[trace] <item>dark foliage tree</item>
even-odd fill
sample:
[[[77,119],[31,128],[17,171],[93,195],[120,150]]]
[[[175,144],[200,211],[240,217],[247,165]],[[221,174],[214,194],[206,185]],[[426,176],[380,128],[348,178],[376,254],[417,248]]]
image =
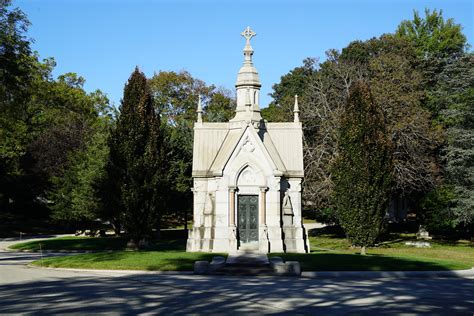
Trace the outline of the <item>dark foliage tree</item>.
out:
[[[117,196],[105,196],[104,199],[119,199],[120,217],[126,231],[135,243],[152,236],[152,231],[156,226],[159,216],[159,212],[163,205],[163,195],[164,183],[162,175],[165,170],[162,147],[162,136],[160,132],[160,120],[155,110],[150,90],[145,75],[136,68],[130,77],[124,89],[124,94],[115,128],[112,132],[109,143],[110,149],[110,154],[107,168],[108,180],[113,182],[110,187],[118,189],[106,192]]]
[[[442,121],[446,128],[446,142],[441,153],[445,179],[444,183],[428,194],[421,204],[424,210],[424,221],[429,228],[435,230],[442,230],[448,228],[462,227],[470,229],[470,234],[473,235],[474,215],[474,103],[474,55],[470,52],[447,64],[444,70],[440,75],[438,83],[433,92],[434,100],[442,105],[444,109],[441,113]]]
[[[362,81],[357,81],[352,85],[348,101],[341,118],[340,135],[338,147],[338,156],[333,166],[334,200],[339,220],[349,240],[356,246],[362,247],[361,253],[365,255],[365,247],[373,245],[381,233],[383,221],[386,210],[391,184],[392,165],[391,156],[392,155],[390,138],[387,134],[383,111],[375,102],[371,95],[368,85]]]

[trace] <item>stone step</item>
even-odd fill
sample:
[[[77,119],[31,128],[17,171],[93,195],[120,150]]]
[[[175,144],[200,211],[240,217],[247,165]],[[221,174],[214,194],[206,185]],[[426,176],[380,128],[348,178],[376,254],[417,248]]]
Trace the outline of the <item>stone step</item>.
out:
[[[298,276],[301,276],[301,270],[299,262],[293,261],[284,262],[280,257],[273,257],[270,262],[267,256],[262,257],[262,255],[255,256],[246,254],[242,255],[230,254],[226,261],[225,257],[215,256],[211,262],[205,261],[196,261],[194,264],[194,274],[230,275],[253,275],[251,276],[260,275]]]
[[[212,274],[217,275],[253,275],[251,276],[260,275],[274,275],[274,271],[270,264],[261,265],[259,264],[226,264],[225,266],[212,272]]]

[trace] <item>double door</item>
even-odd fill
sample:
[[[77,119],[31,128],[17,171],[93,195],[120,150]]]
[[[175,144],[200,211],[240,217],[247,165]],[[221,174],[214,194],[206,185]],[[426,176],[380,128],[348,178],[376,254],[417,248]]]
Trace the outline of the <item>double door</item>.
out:
[[[239,237],[240,243],[248,243],[258,241],[258,195],[238,195],[238,227]]]

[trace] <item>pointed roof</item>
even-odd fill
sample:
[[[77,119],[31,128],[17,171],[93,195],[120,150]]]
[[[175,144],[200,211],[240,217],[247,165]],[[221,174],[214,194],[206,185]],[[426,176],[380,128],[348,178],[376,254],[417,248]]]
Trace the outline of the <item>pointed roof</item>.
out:
[[[269,134],[263,130],[259,130],[259,134],[250,124],[245,127],[238,129],[230,130],[223,142],[216,156],[209,169],[209,172],[216,176],[222,175],[226,165],[235,151],[243,136],[248,131],[253,137],[256,144],[268,159],[274,171],[274,174],[280,176],[286,173],[286,168],[278,153],[278,151],[273,143]]]

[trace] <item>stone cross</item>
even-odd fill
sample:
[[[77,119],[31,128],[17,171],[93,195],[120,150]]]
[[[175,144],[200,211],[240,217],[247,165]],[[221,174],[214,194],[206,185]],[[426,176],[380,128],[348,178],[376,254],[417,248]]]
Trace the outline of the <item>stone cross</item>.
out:
[[[249,26],[240,34],[247,40],[247,44],[249,45],[251,38],[257,35],[254,31],[251,30]]]

